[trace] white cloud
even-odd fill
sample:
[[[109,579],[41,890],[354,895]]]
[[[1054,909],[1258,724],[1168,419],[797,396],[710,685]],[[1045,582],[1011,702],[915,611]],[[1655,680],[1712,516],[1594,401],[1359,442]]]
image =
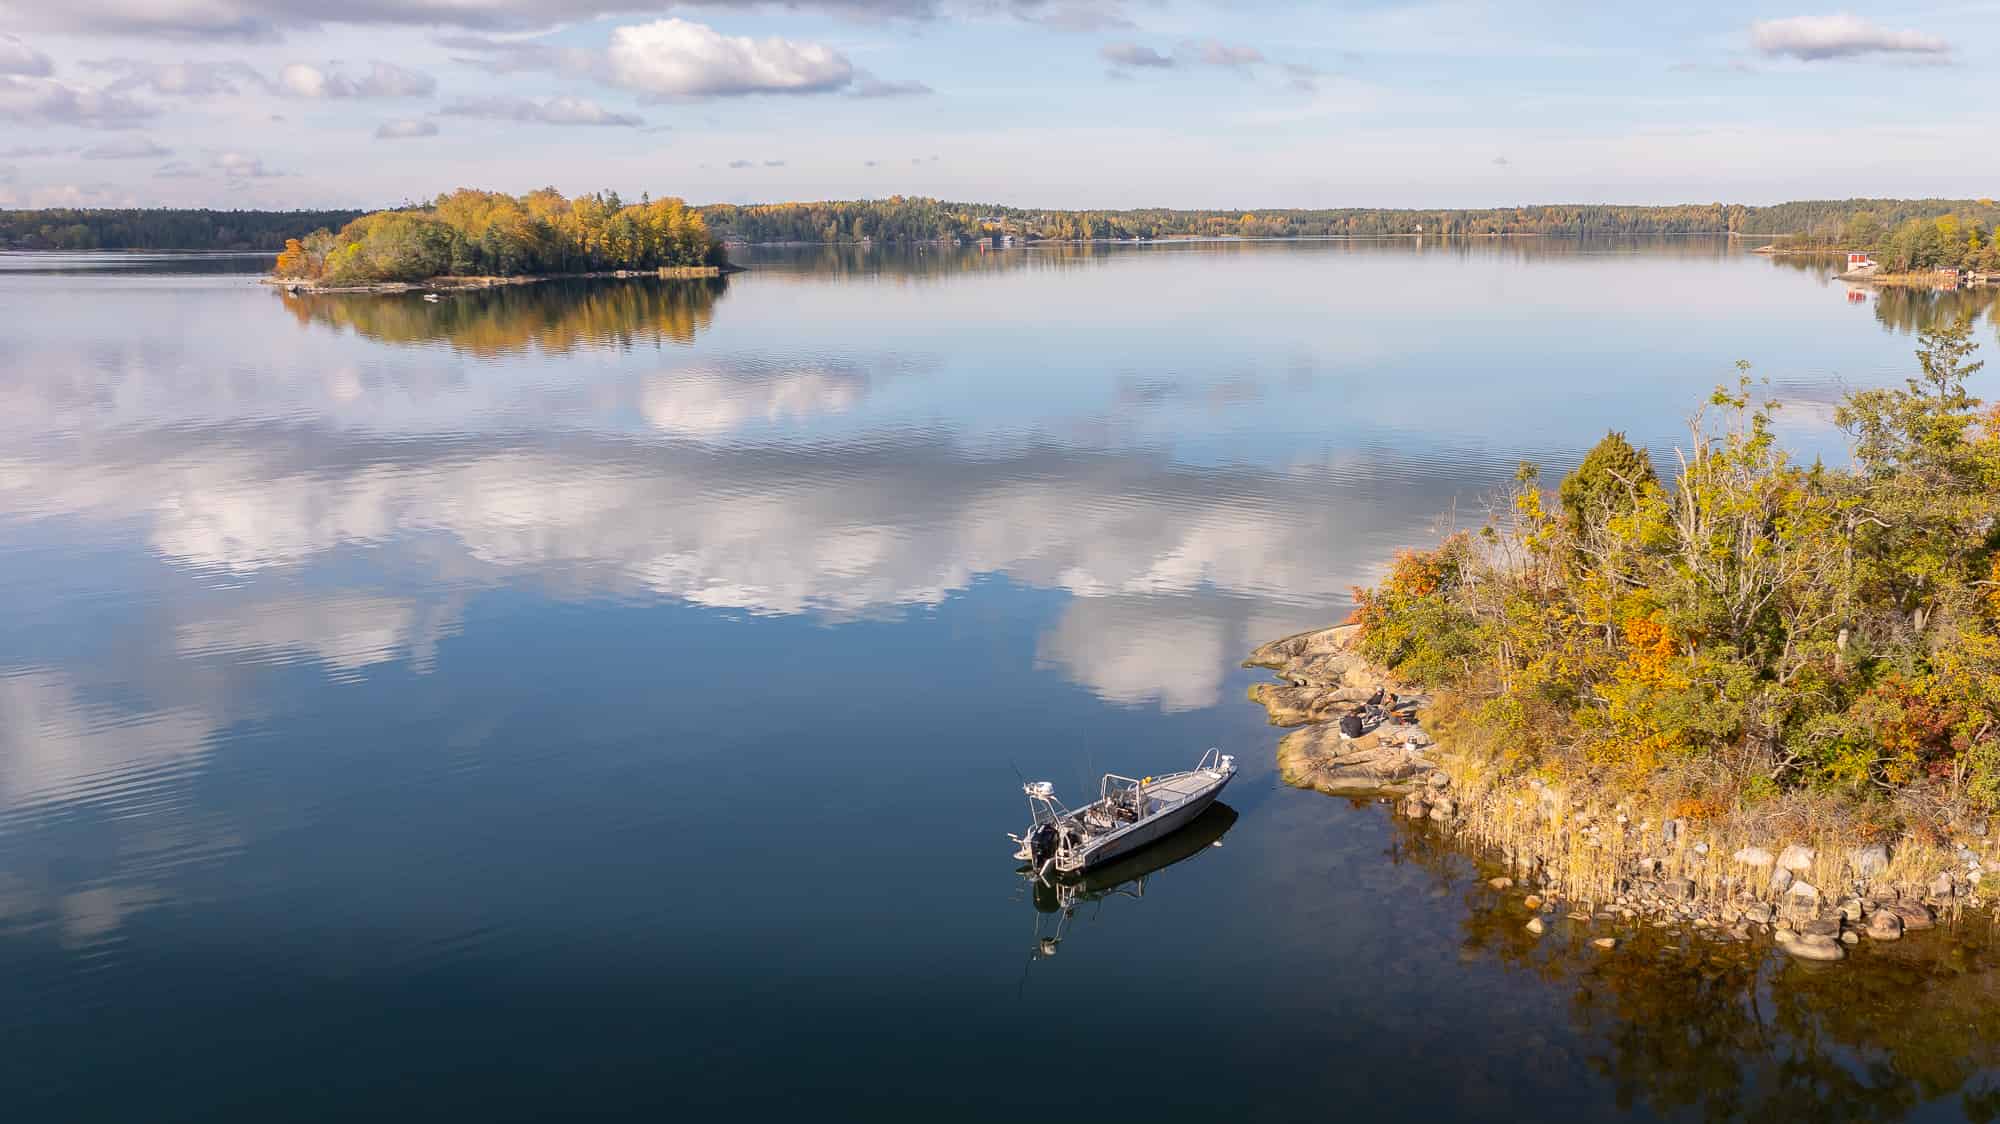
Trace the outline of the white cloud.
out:
[[[1261,68],[1270,60],[1256,47],[1229,44],[1213,39],[1183,41],[1171,55],[1134,42],[1114,42],[1100,48],[1099,57],[1119,70],[1154,69],[1172,69],[1180,67],[1215,67],[1243,71]],[[1319,72],[1310,67],[1287,65],[1282,67],[1295,81],[1310,85],[1310,80]]]
[[[589,99],[571,96],[557,96],[539,102],[524,98],[494,97],[458,100],[438,111],[447,115],[558,125],[589,126],[638,126],[644,121],[636,115],[609,110]]]
[[[126,139],[111,141],[84,149],[81,154],[84,159],[100,160],[151,159],[163,158],[172,155],[173,150],[158,144],[149,138],[134,137]]]
[[[676,97],[728,96],[762,93],[811,93],[843,89],[854,80],[855,69],[846,57],[827,45],[770,37],[760,39],[722,34],[709,27],[677,18],[615,29],[607,52],[608,76],[616,84],[653,95]]]
[[[1206,65],[1236,68],[1251,66],[1263,63],[1265,58],[1262,52],[1254,47],[1225,44],[1212,39],[1188,45],[1186,49],[1194,58]]]
[[[1085,32],[1134,26],[1121,0],[1012,0],[1008,6],[1014,16],[1023,20],[1066,31]]]
[[[227,151],[216,154],[211,161],[211,166],[222,172],[225,177],[232,179],[274,178],[286,175],[285,172],[268,169],[262,159],[237,151]]]
[[[440,132],[435,122],[419,119],[397,119],[384,122],[376,128],[374,135],[378,139],[407,139],[434,136]]]
[[[617,11],[664,11],[677,5],[670,0],[626,0],[620,4],[596,0],[354,0],[334,6],[319,0],[0,0],[0,25],[72,32],[97,32],[210,40],[271,41],[287,29],[312,29],[328,24],[427,26],[489,31],[543,29],[565,23],[586,21]],[[802,0],[787,6],[866,18],[917,18],[936,14],[937,0]],[[709,0],[708,7],[747,9],[767,6],[759,0]],[[1037,4],[1017,0],[1013,6],[1024,19]]]
[[[1940,58],[1950,54],[1950,44],[1942,38],[1908,30],[1898,31],[1881,27],[1854,15],[1845,13],[1825,16],[1805,16],[1758,22],[1751,27],[1751,41],[1756,50],[1768,56],[1788,56],[1808,62],[1882,54]]]
[[[46,76],[52,73],[53,66],[49,56],[32,48],[16,36],[0,33],[0,74],[9,74],[29,76]]]
[[[288,64],[280,73],[278,84],[286,92],[294,96],[309,98],[386,98],[427,96],[435,91],[436,83],[432,76],[381,61],[372,61],[367,74],[356,78],[301,63]]]
[[[1149,47],[1133,43],[1114,43],[1103,46],[1099,52],[1100,57],[1117,67],[1166,69],[1175,66],[1174,58]]]
[[[87,60],[82,64],[88,69],[119,74],[105,89],[112,92],[142,89],[164,96],[199,97],[241,94],[246,86],[268,92],[275,90],[273,84],[253,67],[239,61],[219,60],[156,62],[122,57]]]
[[[157,112],[116,92],[90,89],[53,79],[16,75],[0,75],[0,119],[35,125],[62,124],[104,128],[131,128]]]
[[[908,80],[899,81],[882,79],[864,71],[857,71],[852,90],[854,96],[864,98],[885,98],[929,95],[935,92],[929,85],[920,81]]]

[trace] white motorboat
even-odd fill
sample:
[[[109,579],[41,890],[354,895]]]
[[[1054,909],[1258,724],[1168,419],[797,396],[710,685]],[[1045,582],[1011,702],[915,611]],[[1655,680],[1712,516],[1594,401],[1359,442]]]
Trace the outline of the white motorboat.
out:
[[[1192,770],[1154,777],[1132,778],[1107,773],[1101,780],[1099,798],[1081,809],[1069,810],[1057,799],[1050,781],[1023,782],[1033,818],[1025,835],[1009,837],[1019,846],[1014,858],[1030,863],[1039,878],[1053,872],[1069,875],[1127,855],[1189,824],[1213,803],[1237,770],[1234,758],[1211,747]]]

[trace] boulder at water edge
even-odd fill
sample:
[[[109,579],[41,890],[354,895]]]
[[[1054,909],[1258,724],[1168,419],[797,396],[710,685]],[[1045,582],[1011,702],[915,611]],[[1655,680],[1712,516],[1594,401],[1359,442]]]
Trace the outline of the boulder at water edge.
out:
[[[1903,934],[1904,926],[1902,917],[1891,909],[1884,908],[1874,911],[1867,919],[1866,934],[1871,940],[1882,941],[1891,941],[1900,939]]]
[[[1793,844],[1785,847],[1776,860],[1776,866],[1797,874],[1809,870],[1816,858],[1816,853],[1813,848],[1797,844]]]
[[[1735,861],[1744,865],[1759,869],[1772,866],[1775,858],[1770,851],[1760,847],[1745,847],[1734,854]]]
[[[1875,843],[1857,849],[1850,853],[1849,863],[1857,880],[1864,882],[1872,881],[1886,871],[1892,858],[1887,844]]]

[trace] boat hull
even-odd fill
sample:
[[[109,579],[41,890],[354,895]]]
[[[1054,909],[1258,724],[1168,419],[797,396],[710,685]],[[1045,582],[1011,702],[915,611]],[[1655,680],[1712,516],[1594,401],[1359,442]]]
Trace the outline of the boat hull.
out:
[[[1081,863],[1075,870],[1088,871],[1134,852],[1153,843],[1191,823],[1214,803],[1234,774],[1226,772],[1199,794],[1192,796],[1170,809],[1120,831],[1094,841],[1083,850]]]

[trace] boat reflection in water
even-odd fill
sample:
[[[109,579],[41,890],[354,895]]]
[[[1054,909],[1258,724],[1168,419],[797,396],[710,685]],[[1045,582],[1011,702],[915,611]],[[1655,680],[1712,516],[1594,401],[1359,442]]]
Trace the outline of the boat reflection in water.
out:
[[[1118,896],[1143,899],[1149,878],[1159,871],[1192,858],[1216,846],[1238,818],[1238,813],[1226,804],[1216,802],[1192,822],[1155,843],[1133,853],[1075,875],[1038,877],[1032,864],[1023,863],[1016,871],[1030,884],[1036,911],[1034,961],[1054,956],[1080,906]]]

